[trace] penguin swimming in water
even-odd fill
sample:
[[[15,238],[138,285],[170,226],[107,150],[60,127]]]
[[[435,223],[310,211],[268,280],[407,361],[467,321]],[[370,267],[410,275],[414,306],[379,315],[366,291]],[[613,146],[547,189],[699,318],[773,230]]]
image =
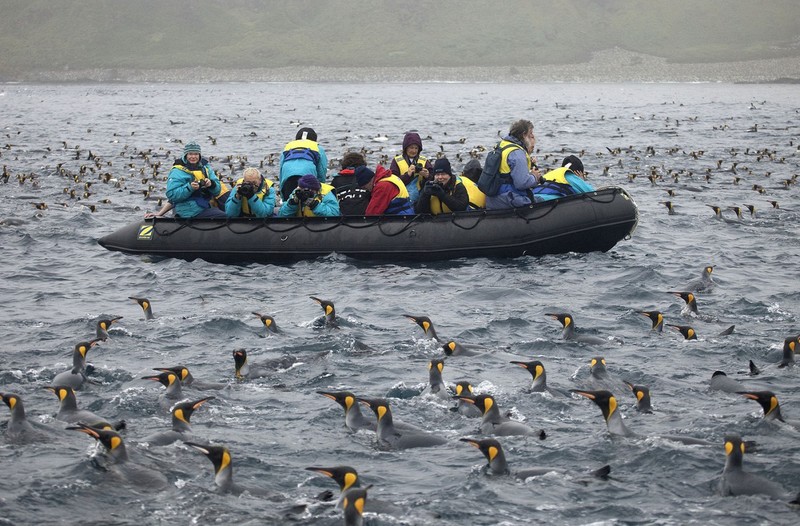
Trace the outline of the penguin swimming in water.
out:
[[[316,472],[331,478],[337,483],[341,492],[340,497],[335,507],[342,508],[345,494],[350,488],[361,488],[360,479],[356,470],[350,466],[337,466],[333,467],[306,467],[305,470]],[[403,513],[403,510],[397,506],[389,502],[372,499],[365,506],[364,511],[394,515],[399,515]]]
[[[109,428],[119,430],[125,428],[125,421],[123,420],[113,424],[90,411],[77,408],[77,400],[74,390],[68,386],[50,386],[45,388],[55,394],[59,399],[60,403],[59,410],[56,416],[57,420],[69,423],[84,423],[96,427]]]
[[[573,389],[572,392],[591,400],[600,408],[606,423],[609,432],[612,436],[629,437],[642,437],[626,427],[618,410],[618,404],[616,399],[610,391],[604,390],[591,391]],[[691,437],[672,435],[658,435],[662,438],[675,441],[689,445],[714,445],[707,441]]]
[[[459,398],[469,403],[473,403],[482,413],[482,421],[480,427],[481,432],[485,434],[492,434],[498,436],[522,435],[531,436],[536,436],[543,440],[547,437],[544,429],[536,430],[521,422],[513,420],[506,416],[501,415],[498,407],[493,397],[488,394],[480,394],[474,397],[468,396],[460,396]]]
[[[233,351],[233,356],[235,364],[235,377],[238,379],[250,379],[268,376],[282,369],[287,369],[298,362],[296,358],[288,355],[260,364],[250,364],[248,360],[246,349],[237,349]]]
[[[121,477],[126,483],[149,490],[161,490],[168,486],[167,478],[162,473],[131,462],[123,439],[116,431],[94,427],[80,422],[77,426],[67,427],[68,430],[75,430],[90,436],[103,445],[106,453],[106,457],[109,462],[104,468]]]
[[[377,423],[373,420],[368,418],[361,412],[359,403],[357,402],[357,398],[352,392],[346,391],[318,391],[316,392],[338,403],[345,410],[345,425],[352,431],[357,431],[361,429],[366,429],[372,431],[376,431]]]
[[[161,372],[173,372],[178,376],[183,386],[199,390],[218,390],[226,388],[229,384],[225,383],[211,382],[206,382],[195,378],[186,366],[180,366],[170,367],[172,368],[154,368],[154,370]]]
[[[625,383],[637,399],[636,408],[640,413],[651,413],[653,412],[651,404],[650,391],[648,387],[640,385],[635,385],[629,382],[625,381]]]
[[[466,438],[461,438],[460,441],[470,444],[481,452],[487,460],[488,464],[488,470],[491,474],[500,476],[511,475],[520,480],[525,480],[532,477],[554,472],[563,473],[567,471],[562,468],[538,467],[511,471],[506,460],[505,454],[499,441],[493,438],[476,439]],[[600,478],[606,478],[611,470],[610,465],[606,465],[601,468],[588,474]]]
[[[458,398],[456,407],[451,408],[451,410],[469,418],[479,418],[483,416],[481,410],[472,403],[465,402],[461,397],[474,397],[474,391],[473,387],[469,381],[463,380],[455,383],[455,397]]]
[[[432,322],[429,317],[425,316],[416,316],[405,314],[403,316],[411,320],[423,329],[425,335],[434,339],[440,341],[437,335],[434,327]]]
[[[158,375],[141,377],[141,379],[155,381],[160,383],[165,386],[166,391],[159,395],[159,402],[162,408],[169,412],[171,407],[177,402],[181,401],[184,398],[180,381],[178,377],[175,373],[170,371],[163,372]]]
[[[323,308],[324,314],[324,320],[325,326],[330,327],[338,327],[336,316],[335,307],[333,303],[329,301],[325,300],[312,296],[310,298],[319,304]]]
[[[51,436],[52,430],[41,425],[28,420],[26,416],[23,401],[19,395],[8,393],[0,393],[0,399],[10,408],[10,418],[7,425],[5,433],[6,437],[15,442],[24,443],[47,441]]]
[[[738,393],[743,391],[747,391],[746,387],[741,382],[729,377],[722,371],[713,371],[710,381],[709,388],[712,390],[717,390],[730,393]]]
[[[677,325],[667,324],[667,326],[676,329],[676,331],[680,332],[685,339],[686,340],[697,340],[697,334],[695,330],[691,326],[685,325]]]
[[[789,366],[793,366],[795,363],[794,353],[795,354],[797,345],[800,340],[800,337],[792,336],[785,338],[784,342],[782,359],[778,367],[783,368]]]
[[[685,305],[682,310],[682,314],[686,315],[688,314],[692,314],[696,315],[698,313],[698,309],[695,296],[693,292],[683,291],[670,291],[669,293],[674,295],[680,298],[685,301]]]
[[[89,350],[93,347],[100,341],[96,339],[86,342],[80,342],[75,345],[73,352],[73,364],[72,368],[55,376],[51,382],[51,386],[63,385],[68,386],[75,390],[79,390],[87,380],[87,371],[86,356]]]
[[[606,361],[604,357],[599,356],[591,358],[589,366],[590,375],[588,381],[593,390],[608,390],[612,392],[626,392],[628,388],[624,381],[613,375],[608,372]]]
[[[230,493],[236,495],[247,492],[255,496],[271,496],[271,491],[261,488],[240,485],[234,482],[233,477],[233,467],[231,454],[227,447],[215,445],[204,445],[192,442],[184,442],[184,444],[191,447],[204,454],[211,462],[214,468],[215,478],[215,484],[219,492],[224,493]]]
[[[134,297],[129,297],[129,299],[134,300],[143,310],[146,320],[150,320],[155,318],[154,314],[153,314],[151,305],[150,301],[146,298]]]
[[[377,418],[377,425],[376,432],[380,442],[394,449],[403,449],[435,446],[447,443],[445,438],[411,426],[406,424],[402,429],[394,425],[392,413],[386,399],[376,399],[358,398],[358,401],[369,407],[375,414]]]
[[[433,359],[428,363],[429,377],[429,385],[423,390],[422,394],[435,396],[448,401],[451,399],[451,395],[443,379],[442,374],[444,367],[444,359]]]
[[[758,475],[743,471],[743,457],[746,449],[745,444],[739,435],[731,434],[724,437],[724,444],[726,455],[726,460],[719,486],[720,493],[724,496],[731,496],[764,494],[774,498],[788,501],[794,497],[790,504],[800,504],[800,494],[792,496],[778,484]]]
[[[551,394],[569,397],[570,395],[565,391],[549,387],[547,384],[545,368],[541,361],[535,360],[527,362],[517,361],[511,361],[509,362],[527,370],[532,375],[532,382],[530,388],[531,392],[547,392]]]
[[[272,316],[262,314],[254,311],[255,312],[251,312],[260,319],[265,328],[266,328],[267,332],[276,334],[280,332],[276,323]]]
[[[716,284],[712,277],[714,266],[710,265],[706,265],[702,270],[700,278],[690,282],[686,286],[683,290],[689,291],[694,293],[707,291],[713,288]]]
[[[607,341],[602,338],[590,335],[578,334],[574,319],[570,313],[545,313],[545,315],[557,320],[561,323],[563,328],[562,333],[562,338],[566,340],[571,340],[592,345],[600,345],[608,343]]]
[[[193,437],[190,422],[191,415],[204,404],[209,401],[215,398],[212,396],[193,401],[181,402],[175,405],[171,410],[172,429],[168,431],[155,433],[140,440],[153,446],[162,446],[171,444],[177,441],[195,441]]]
[[[660,311],[642,311],[639,313],[649,318],[652,322],[652,326],[651,330],[659,333],[663,331],[664,320],[663,315]]]
[[[112,324],[122,319],[123,319],[124,318],[121,316],[110,318],[104,318],[97,321],[96,326],[96,336],[97,340],[104,341],[109,339],[108,329],[110,328]]]
[[[738,393],[749,399],[754,400],[759,403],[763,410],[763,420],[768,421],[780,421],[800,431],[800,421],[792,420],[786,420],[781,413],[780,405],[776,395],[771,391],[739,391]]]
[[[344,516],[344,522],[345,526],[363,526],[363,514],[366,506],[368,503],[367,492],[372,486],[368,486],[363,488],[352,488],[345,491],[342,497],[342,505]]]
[[[486,353],[477,352],[467,348],[460,344],[454,341],[450,340],[442,345],[442,348],[446,356],[480,356]]]

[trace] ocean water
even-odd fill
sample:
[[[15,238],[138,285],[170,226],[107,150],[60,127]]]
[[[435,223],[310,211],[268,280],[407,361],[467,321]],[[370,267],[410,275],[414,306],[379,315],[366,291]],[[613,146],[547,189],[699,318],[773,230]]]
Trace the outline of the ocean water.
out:
[[[353,465],[372,498],[397,504],[394,514],[366,514],[366,524],[797,524],[800,511],[777,498],[720,496],[717,486],[725,459],[723,435],[735,432],[758,445],[745,455],[745,468],[783,485],[789,495],[800,491],[800,432],[791,426],[763,422],[758,404],[739,395],[709,390],[710,375],[720,369],[747,389],[775,391],[787,419],[800,419],[800,369],[778,367],[784,338],[800,333],[799,199],[798,98],[795,86],[704,84],[503,85],[485,84],[296,84],[130,85],[1,85],[0,272],[2,359],[0,392],[21,395],[29,419],[48,428],[47,441],[29,443],[0,438],[0,524],[341,524],[343,514],[319,494],[339,490],[331,479],[303,469],[310,466]],[[592,184],[625,186],[640,207],[640,223],[634,234],[609,252],[509,259],[466,259],[430,264],[373,264],[336,255],[291,265],[224,265],[130,256],[103,250],[95,240],[157,208],[169,165],[188,139],[197,139],[222,177],[238,177],[246,165],[262,166],[271,178],[278,174],[272,161],[300,126],[313,126],[334,164],[347,149],[364,149],[371,165],[398,153],[404,131],[418,130],[427,154],[446,153],[456,169],[489,146],[519,117],[535,122],[539,165],[555,167],[570,152],[581,156]],[[478,420],[449,411],[452,403],[421,394],[427,383],[429,360],[442,356],[442,348],[403,314],[430,316],[439,335],[481,352],[479,356],[446,358],[443,376],[448,384],[468,379],[478,392],[492,393],[501,411],[547,433],[547,438],[499,437],[512,470],[546,465],[562,470],[523,481],[484,473],[484,456],[458,438],[479,437]],[[122,315],[110,330],[110,339],[89,350],[94,382],[77,393],[79,405],[112,420],[126,419],[123,436],[132,464],[167,477],[165,488],[155,488],[104,466],[94,440],[55,421],[58,399],[45,388],[56,374],[69,368],[74,344],[93,338],[97,319]],[[191,417],[195,438],[230,448],[236,482],[269,491],[270,496],[218,494],[210,461],[187,445],[152,446],[142,439],[171,425],[160,405],[161,384],[140,378],[176,364],[189,367],[196,378],[228,385]],[[443,446],[395,451],[379,446],[373,432],[348,432],[340,407],[316,391],[346,389],[364,397],[388,397],[394,417],[449,439]],[[589,362],[604,356],[625,423],[641,436],[611,439],[599,409],[589,399],[529,392],[530,375],[509,361],[542,360],[551,386],[563,389],[590,389]],[[287,358],[263,378],[235,381],[232,350],[246,348],[252,363]],[[711,264],[716,286],[697,295],[698,315],[682,314],[683,301],[669,292],[681,290]],[[590,345],[564,339],[550,312],[571,312],[580,332],[602,337],[607,343]],[[639,414],[619,379],[645,385],[651,389],[654,414]],[[668,324],[693,326],[699,339],[688,342],[673,328],[653,333],[643,310],[661,310]],[[309,296],[335,302],[339,328],[321,325],[322,309]],[[709,440],[713,445],[685,445],[659,437],[667,433]],[[273,315],[282,332],[268,335],[253,311]],[[148,321],[129,295],[150,298],[156,318]],[[593,480],[584,473],[610,464],[609,480]],[[745,376],[750,359],[762,370],[759,376]],[[210,393],[186,388],[186,398],[198,399]],[[0,407],[1,432],[9,412]],[[722,207],[720,219],[708,205]],[[717,336],[733,324],[733,334]]]

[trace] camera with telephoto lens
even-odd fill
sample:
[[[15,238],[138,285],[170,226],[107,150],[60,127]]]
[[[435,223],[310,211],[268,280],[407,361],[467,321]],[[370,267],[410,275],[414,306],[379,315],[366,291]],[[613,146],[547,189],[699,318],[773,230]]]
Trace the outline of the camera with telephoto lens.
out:
[[[246,198],[249,198],[255,195],[255,187],[253,183],[247,182],[243,182],[245,183],[240,184],[238,191],[239,195]]]
[[[419,173],[420,172],[424,169],[424,165],[421,163],[416,163],[415,168],[415,173]]]
[[[314,190],[298,187],[295,193],[296,197],[300,203],[305,202],[307,199],[312,198],[317,194]]]

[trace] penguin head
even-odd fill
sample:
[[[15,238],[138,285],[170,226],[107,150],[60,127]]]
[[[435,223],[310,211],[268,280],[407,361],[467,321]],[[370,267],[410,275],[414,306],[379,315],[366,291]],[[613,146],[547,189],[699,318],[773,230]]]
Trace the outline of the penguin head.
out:
[[[182,383],[189,378],[191,378],[191,374],[188,368],[179,365],[171,368],[154,368],[153,370],[167,373],[171,372],[177,375]]]
[[[503,450],[501,444],[496,439],[492,438],[479,439],[461,438],[460,441],[465,442],[480,450],[489,462],[491,462],[499,455],[503,454]]]
[[[532,376],[534,380],[540,377],[545,371],[543,364],[539,360],[535,361],[526,362],[516,361],[509,362],[529,371]]]
[[[724,436],[724,444],[727,460],[727,466],[741,466],[745,450],[745,444],[739,435],[732,434]]]
[[[258,316],[264,326],[269,330],[273,330],[275,327],[275,319],[271,316],[263,314],[256,312],[251,313]]]
[[[326,319],[331,319],[335,318],[335,308],[333,303],[316,297],[310,296],[310,298],[319,304],[323,308],[325,315]]]
[[[357,471],[350,466],[337,466],[333,467],[307,467],[306,470],[317,472],[329,477],[333,479],[340,487],[340,491],[344,492],[352,487],[359,487],[360,485]]]
[[[484,415],[494,407],[495,403],[494,399],[491,395],[487,394],[480,394],[473,397],[461,397],[461,399],[469,403],[473,403],[481,412]]]
[[[345,526],[353,526],[362,524],[363,518],[363,513],[367,498],[367,491],[372,485],[362,488],[351,488],[344,492],[342,498],[342,507],[344,512]]]
[[[563,325],[561,326],[565,328],[573,324],[574,320],[570,313],[544,313],[548,316],[559,321]]]
[[[443,371],[444,365],[444,359],[434,359],[429,362],[428,367],[429,371],[434,370],[438,371],[440,375]]]
[[[122,438],[116,431],[102,427],[98,427],[86,424],[80,423],[77,426],[67,427],[68,430],[75,430],[86,434],[94,438],[104,446],[108,450],[113,452],[121,448],[124,449],[124,444]]]
[[[245,349],[237,349],[232,352],[235,364],[235,373],[237,377],[241,376],[240,372],[242,368],[247,362],[247,353]]]
[[[606,421],[613,415],[617,408],[617,400],[611,392],[606,390],[591,391],[577,390],[571,390],[571,392],[588,398],[594,402],[601,410]]]
[[[433,326],[432,322],[429,317],[425,316],[416,316],[405,314],[403,316],[411,320],[424,330],[425,335],[432,335],[436,333],[430,334],[433,330]]]
[[[796,336],[792,336],[785,338],[784,343],[784,348],[783,346],[784,353],[790,353],[792,354],[796,352],[796,348],[799,340],[800,342],[800,337]]]
[[[113,323],[123,318],[122,316],[117,316],[119,317],[107,318],[101,319],[97,321],[97,327],[103,331],[107,331]]]
[[[15,407],[22,407],[22,403],[21,399],[18,395],[12,394],[0,393],[0,399],[8,406],[10,410],[14,411]]]
[[[375,398],[377,399],[358,398],[357,400],[371,409],[375,414],[379,422],[383,419],[387,417],[391,418],[391,412],[388,403],[385,399]]]
[[[606,371],[606,362],[604,357],[593,357],[590,362],[590,372],[595,375]]]
[[[705,267],[704,267],[702,276],[705,278],[710,278],[711,275],[713,271],[714,267],[710,265],[709,265]]]
[[[780,406],[776,395],[771,391],[755,391],[749,392],[745,391],[741,391],[736,394],[741,394],[746,398],[757,401],[763,409],[764,415],[765,417],[775,412],[780,413]]]
[[[455,390],[457,397],[464,396],[471,396],[473,393],[473,387],[469,381],[460,381],[456,383]]]
[[[650,399],[650,392],[648,387],[639,385],[635,385],[629,382],[625,381],[625,383],[635,396],[637,400],[637,407],[642,408],[649,409],[651,404]]]
[[[215,471],[215,474],[218,474],[231,466],[231,456],[228,447],[212,445],[202,445],[190,442],[183,442],[187,445],[201,452],[211,461]]]
[[[216,398],[212,396],[194,401],[181,402],[175,405],[171,410],[173,417],[188,424],[190,423],[191,415],[205,403]]]
[[[74,352],[80,354],[84,359],[87,354],[89,349],[96,345],[96,344],[102,340],[99,339],[93,339],[95,340],[80,342],[75,345]]]
[[[334,401],[340,405],[346,411],[350,409],[356,401],[356,396],[352,392],[346,391],[335,391],[331,392],[327,391],[317,391],[317,393],[322,395]]]
[[[143,379],[155,381],[159,382],[166,387],[169,387],[178,381],[178,376],[174,372],[170,371],[166,371],[154,376],[150,376],[140,377]]]
[[[70,386],[49,386],[44,388],[51,391],[58,397],[59,401],[63,401],[69,398],[75,398],[74,390]]]
[[[674,325],[668,324],[668,326],[673,328],[680,332],[686,340],[696,340],[697,336],[696,331],[690,326],[684,326]]]
[[[652,324],[652,328],[654,329],[658,327],[663,324],[663,314],[659,311],[642,311],[641,314],[647,317],[651,320]]]

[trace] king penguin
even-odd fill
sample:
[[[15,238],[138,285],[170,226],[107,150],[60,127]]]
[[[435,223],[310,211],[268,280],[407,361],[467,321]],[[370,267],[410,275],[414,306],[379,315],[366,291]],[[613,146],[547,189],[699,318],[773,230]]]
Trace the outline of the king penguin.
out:
[[[791,366],[795,365],[795,360],[794,356],[797,345],[800,340],[800,337],[796,336],[793,336],[785,338],[783,348],[783,352],[782,359],[778,366],[780,368]]]
[[[659,333],[663,331],[663,320],[664,322],[663,314],[659,311],[642,311],[639,313],[651,319],[652,325],[651,330]]]
[[[536,436],[542,439],[546,439],[546,434],[544,430],[536,430],[521,422],[513,420],[506,416],[501,415],[498,407],[493,397],[488,394],[480,394],[474,397],[468,396],[460,396],[459,398],[469,403],[473,403],[483,414],[480,429],[485,434],[492,434],[496,436],[524,435],[529,436]]]
[[[76,343],[72,354],[73,364],[72,368],[56,375],[50,385],[55,386],[59,385],[68,386],[75,390],[80,390],[87,380],[87,371],[86,356],[89,350],[102,340],[97,339],[89,341]]]
[[[640,412],[649,414],[653,412],[651,402],[650,391],[648,387],[640,385],[635,385],[632,383],[625,381],[625,383],[632,392],[636,398],[636,409]]]
[[[356,470],[350,466],[336,466],[334,467],[307,467],[306,470],[316,472],[322,474],[331,478],[338,484],[341,494],[336,506],[343,509],[344,499],[346,492],[352,488],[361,488],[360,479]],[[403,510],[390,502],[372,499],[365,506],[364,511],[394,515],[399,515],[403,513]]]
[[[272,493],[266,489],[240,485],[234,482],[233,477],[233,469],[232,458],[229,450],[226,446],[210,445],[204,445],[192,442],[183,442],[187,445],[204,454],[211,462],[213,466],[215,475],[215,484],[219,492],[224,493],[230,493],[236,495],[247,492],[255,496],[268,496]]]
[[[159,402],[162,408],[168,412],[175,403],[183,399],[183,394],[180,380],[175,373],[170,371],[163,372],[158,375],[141,377],[141,379],[155,381],[160,383],[165,386],[166,391],[159,395]]]
[[[337,327],[338,325],[335,308],[333,302],[325,300],[312,296],[309,297],[319,304],[323,308],[324,314],[324,323],[326,327]]]
[[[344,522],[345,526],[364,526],[363,513],[368,502],[367,495],[367,490],[372,486],[368,486],[363,488],[352,488],[345,491],[342,497],[342,505],[344,516]]]
[[[172,426],[171,430],[155,433],[140,440],[153,446],[162,446],[171,444],[177,441],[196,441],[192,435],[192,430],[190,422],[191,415],[204,404],[209,401],[215,398],[212,396],[193,401],[180,402],[173,407],[171,411],[171,418]]]
[[[69,423],[81,423],[88,424],[94,427],[110,428],[119,430],[125,427],[125,421],[123,420],[113,424],[90,411],[77,408],[77,400],[74,390],[68,386],[50,386],[45,388],[55,394],[59,399],[60,403],[59,410],[56,416],[57,420]]]
[[[18,395],[9,393],[0,393],[0,399],[10,408],[10,418],[7,425],[5,433],[8,438],[15,442],[23,443],[47,441],[51,432],[48,428],[28,421],[22,400]]]
[[[351,392],[347,391],[318,391],[316,392],[334,401],[344,409],[345,415],[345,425],[352,431],[357,431],[361,429],[366,429],[372,431],[376,431],[376,423],[373,419],[368,418],[361,412],[360,405],[357,401],[357,397]]]
[[[434,327],[432,322],[429,317],[425,316],[415,316],[407,314],[402,315],[411,320],[419,326],[423,330],[425,335],[438,341],[440,341],[437,335]]]
[[[753,400],[759,403],[763,410],[763,420],[768,421],[777,421],[782,422],[800,431],[800,422],[795,420],[785,420],[781,412],[780,404],[776,395],[771,391],[741,391],[737,393],[749,399]]]
[[[218,390],[226,388],[230,384],[215,382],[208,382],[196,379],[187,367],[180,365],[175,367],[165,368],[154,368],[154,370],[161,372],[172,372],[179,376],[182,386],[189,387],[199,390]]]
[[[800,504],[800,493],[793,496],[784,490],[780,485],[761,476],[747,472],[743,470],[743,458],[745,451],[745,444],[739,435],[731,434],[724,437],[724,445],[726,456],[726,460],[719,486],[721,495],[730,496],[764,494],[773,498],[790,501],[794,504]]]
[[[696,314],[698,313],[698,309],[696,301],[696,297],[694,293],[689,291],[670,291],[669,293],[674,295],[682,299],[686,303],[682,310],[682,314],[687,315]]]
[[[479,356],[485,354],[470,349],[457,342],[451,340],[441,345],[446,356]]]
[[[451,401],[451,395],[443,379],[442,374],[444,367],[444,359],[433,359],[428,363],[429,381],[429,385],[423,390],[422,394],[427,395],[434,396],[444,400]]]
[[[568,313],[544,313],[548,316],[559,321],[563,325],[562,338],[565,340],[570,340],[593,345],[602,345],[608,343],[607,341],[602,338],[590,335],[578,334],[574,319],[572,315]]]
[[[545,368],[542,362],[537,360],[527,362],[517,361],[509,362],[527,370],[530,374],[532,378],[532,382],[530,388],[531,392],[547,392],[553,395],[556,395],[569,397],[569,393],[558,389],[552,388],[547,385],[547,377]]]
[[[258,378],[268,376],[276,371],[289,368],[297,362],[297,358],[289,355],[285,355],[280,358],[275,359],[262,363],[249,364],[247,352],[245,349],[237,349],[232,352],[235,365],[235,377],[240,380]]]
[[[268,333],[272,333],[276,334],[280,332],[276,323],[273,317],[268,315],[262,314],[255,311],[251,313],[259,318],[264,326]]]
[[[474,390],[472,385],[469,381],[463,380],[457,382],[455,385],[455,396],[457,399],[457,405],[450,409],[464,416],[470,418],[478,418],[482,417],[482,411],[471,402],[467,402],[461,397],[474,398]]]
[[[150,301],[146,298],[134,297],[129,297],[129,299],[134,300],[143,310],[146,320],[150,320],[155,318],[154,314],[153,314]]]
[[[358,401],[369,407],[375,413],[377,420],[376,432],[380,442],[394,449],[403,449],[423,447],[430,447],[444,444],[448,441],[443,437],[435,435],[423,430],[414,429],[410,426],[405,426],[401,429],[394,425],[392,413],[386,399],[373,399],[359,398]]]
[[[124,318],[121,316],[110,318],[103,318],[97,321],[96,326],[96,336],[97,340],[105,341],[109,339],[108,331],[112,324]]]

